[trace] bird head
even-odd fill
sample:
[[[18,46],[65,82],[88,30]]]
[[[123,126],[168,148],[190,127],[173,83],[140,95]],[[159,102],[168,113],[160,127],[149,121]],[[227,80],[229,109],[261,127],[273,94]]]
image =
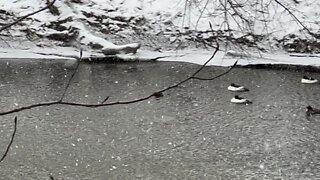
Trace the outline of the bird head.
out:
[[[309,105],[305,108],[307,108],[307,111],[313,110],[313,108]]]

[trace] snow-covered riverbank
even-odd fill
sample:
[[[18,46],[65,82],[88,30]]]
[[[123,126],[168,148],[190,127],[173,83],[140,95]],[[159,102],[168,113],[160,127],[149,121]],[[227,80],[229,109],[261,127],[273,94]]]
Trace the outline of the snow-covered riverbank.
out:
[[[219,39],[221,43],[225,43],[215,58],[209,65],[229,66],[237,59],[241,65],[266,63],[283,64],[320,65],[319,55],[314,55],[320,52],[320,40],[314,37],[292,17],[288,11],[275,2],[257,4],[256,1],[251,0],[244,2],[240,1],[235,4],[224,4],[220,1],[210,0],[206,2],[171,0],[116,0],[110,1],[92,0],[75,0],[71,1],[61,0],[55,2],[51,8],[28,18],[6,31],[0,32],[1,39],[0,52],[1,58],[9,59],[24,58],[49,59],[73,59],[78,56],[80,48],[84,49],[84,57],[101,57],[107,55],[114,55],[127,60],[148,60],[179,61],[203,64],[211,55],[215,39]],[[317,10],[320,6],[320,2],[309,0],[304,1],[290,1],[285,4],[303,24],[315,35],[319,34],[319,20],[320,14]],[[45,1],[38,0],[18,1],[2,0],[0,4],[0,23],[4,25],[13,21],[17,18],[34,11],[46,5]],[[309,53],[310,55],[297,56],[297,52]],[[213,33],[208,25],[209,20],[212,24]]]
[[[217,53],[215,57],[208,65],[221,66],[230,66],[238,59],[238,65],[267,64],[284,64],[299,65],[320,66],[320,55],[310,54],[299,54],[277,53],[273,54],[269,53],[259,53],[249,52],[247,53],[231,51],[226,52],[221,50]],[[135,54],[118,54],[117,57],[126,61],[151,61],[155,60],[160,61],[171,61],[195,63],[200,65],[205,63],[209,59],[212,54],[213,50],[212,51],[201,49],[183,49],[185,50],[173,51],[166,51],[160,52],[145,50],[140,50]],[[79,55],[79,49],[73,48],[66,48],[58,47],[53,49],[49,49],[39,48],[23,50],[9,49],[4,48],[0,49],[0,59],[4,59],[8,60],[13,59],[45,59],[49,60],[56,59],[75,60]],[[97,53],[93,54],[92,52],[84,51],[82,56],[87,59],[90,58],[100,58],[105,56]]]

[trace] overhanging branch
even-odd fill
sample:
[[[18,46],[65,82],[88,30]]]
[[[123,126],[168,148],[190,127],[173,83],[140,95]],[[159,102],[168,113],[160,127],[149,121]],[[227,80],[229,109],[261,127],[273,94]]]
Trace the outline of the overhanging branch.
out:
[[[62,105],[75,106],[93,108],[103,107],[116,105],[131,104],[143,101],[151,98],[154,97],[158,98],[163,96],[163,92],[173,89],[191,80],[213,80],[222,76],[226,74],[232,70],[236,65],[237,63],[237,60],[232,67],[225,72],[213,77],[209,78],[203,78],[197,77],[197,74],[202,71],[205,67],[215,56],[219,50],[220,47],[218,41],[217,39],[216,44],[216,48],[211,57],[197,70],[192,74],[183,80],[179,81],[179,82],[165,88],[161,90],[156,91],[150,94],[136,99],[125,101],[118,101],[106,103],[107,99],[108,101],[109,96],[107,96],[103,102],[98,102],[94,104],[77,103],[73,102],[69,102],[63,101],[63,100],[68,89],[74,77],[74,76],[78,69],[82,55],[82,50],[80,51],[80,55],[76,67],[69,80],[64,90],[62,95],[59,100],[55,101],[47,102],[43,102],[10,110],[8,111],[0,112],[0,116],[14,113],[26,110],[29,110],[38,107],[56,105]],[[211,23],[209,23],[212,33],[213,29]]]
[[[59,102],[63,102],[61,101],[63,100],[68,89],[71,83],[71,82],[73,79],[76,73],[77,72],[82,59],[82,55],[83,53],[81,48],[80,50],[80,54],[78,60],[77,58],[77,63],[76,67],[71,76],[69,79],[69,80],[59,101]]]
[[[45,102],[40,103],[22,107],[7,111],[1,112],[0,111],[0,116],[2,115],[6,115],[18,112],[25,110],[29,110],[38,107],[56,105],[78,106],[81,107],[95,108],[109,106],[118,105],[131,104],[139,102],[144,101],[153,97],[159,97],[158,95],[163,93],[164,92],[177,87],[187,82],[188,81],[195,79],[196,80],[213,80],[222,76],[226,74],[232,70],[236,65],[237,62],[229,69],[225,72],[211,78],[206,79],[197,77],[196,75],[203,70],[204,67],[214,58],[216,54],[219,50],[219,45],[217,42],[217,46],[214,52],[210,58],[196,71],[194,73],[183,80],[179,82],[165,88],[152,93],[143,97],[142,97],[136,99],[125,101],[118,101],[106,103],[86,104],[84,103],[66,102],[62,100],[64,96],[63,94],[62,99],[61,99],[57,101]],[[69,79],[69,80],[68,84],[70,83],[73,76]],[[65,88],[65,92],[69,86],[70,85],[67,85],[66,90]]]
[[[14,122],[14,129],[13,133],[11,137],[11,139],[9,143],[5,152],[0,160],[1,163],[5,158],[6,157],[13,142],[15,134],[16,134],[17,126],[17,117],[15,117]]]
[[[23,16],[19,18],[13,22],[6,25],[0,28],[0,32],[4,30],[9,28],[14,25],[29,17],[30,16],[31,16],[45,10],[49,8],[54,4],[56,0],[54,0],[46,6],[36,11]]]

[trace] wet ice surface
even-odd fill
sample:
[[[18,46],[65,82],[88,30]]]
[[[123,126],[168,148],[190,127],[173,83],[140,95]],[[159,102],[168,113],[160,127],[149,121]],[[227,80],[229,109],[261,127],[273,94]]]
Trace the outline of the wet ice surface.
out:
[[[320,74],[288,71],[236,68],[224,77],[213,81],[191,81],[179,88],[166,92],[162,98],[149,100],[134,104],[105,107],[95,109],[57,105],[37,108],[10,115],[0,117],[0,155],[4,152],[13,130],[13,116],[18,115],[18,130],[9,154],[0,165],[1,177],[7,179],[49,179],[50,174],[56,179],[320,179],[320,118],[316,117],[309,121],[305,117],[305,106],[310,105],[320,108],[320,85],[308,85],[300,83],[301,77],[306,74],[320,79]],[[85,103],[94,103],[103,101],[107,95],[111,97],[108,101],[127,100],[139,97],[176,82],[196,70],[200,66],[183,63],[159,63],[89,64],[82,64],[67,93],[66,100]],[[1,111],[34,103],[59,99],[72,68],[61,61],[51,62],[31,61],[8,62],[0,62],[1,94]],[[253,101],[252,105],[236,105],[228,102],[235,93],[225,90],[231,82],[247,86],[251,90],[240,95]],[[204,70],[206,76],[214,75],[223,72],[225,68],[209,67]]]

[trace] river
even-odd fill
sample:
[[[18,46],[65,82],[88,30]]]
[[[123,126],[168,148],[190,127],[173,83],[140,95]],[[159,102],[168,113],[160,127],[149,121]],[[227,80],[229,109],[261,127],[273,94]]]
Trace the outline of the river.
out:
[[[97,108],[91,108],[56,105],[45,107],[39,107],[0,117],[0,156],[4,153],[13,131],[13,117],[18,116],[17,133],[7,157],[0,164],[0,174],[2,179],[49,179],[50,175],[55,179],[192,179],[217,180],[240,179],[320,179],[320,117],[314,117],[308,121],[305,117],[305,107],[309,105],[320,108],[320,84],[301,84],[300,79],[304,74],[320,79],[320,73],[302,71],[244,68],[235,68],[228,74],[213,81],[192,80],[177,88],[165,92],[163,97],[151,99],[134,104],[109,106]],[[199,68],[196,64],[165,62],[145,63],[82,63],[69,87],[64,100],[69,102],[90,103],[99,103],[109,96],[108,102],[138,98],[170,85],[183,79]],[[1,60],[0,65],[0,74],[1,112],[36,103],[58,100],[61,96],[75,66],[62,60],[53,61],[27,60]],[[226,90],[231,82],[247,86],[251,91],[238,94],[253,101],[251,105],[237,105],[229,102],[235,94]],[[222,67],[206,67],[200,75],[210,77],[227,70]]]

